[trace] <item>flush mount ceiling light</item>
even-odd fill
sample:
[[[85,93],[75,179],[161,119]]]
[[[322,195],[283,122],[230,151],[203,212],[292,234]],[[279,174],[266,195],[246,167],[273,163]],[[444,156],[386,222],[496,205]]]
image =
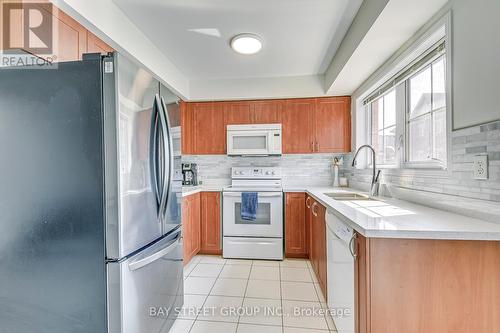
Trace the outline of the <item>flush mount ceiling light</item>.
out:
[[[262,48],[262,42],[259,36],[253,34],[247,33],[239,34],[233,37],[230,43],[231,47],[235,52],[246,55],[257,54]]]

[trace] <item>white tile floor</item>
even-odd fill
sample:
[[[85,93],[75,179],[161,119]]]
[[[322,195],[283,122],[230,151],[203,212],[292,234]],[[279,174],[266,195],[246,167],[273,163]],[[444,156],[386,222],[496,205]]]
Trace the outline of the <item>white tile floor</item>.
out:
[[[245,333],[320,333],[336,332],[332,319],[322,311],[313,311],[327,308],[326,302],[309,262],[305,260],[264,261],[260,260],[227,260],[217,256],[196,256],[185,268],[185,290],[184,309],[169,333],[218,333],[222,332]]]

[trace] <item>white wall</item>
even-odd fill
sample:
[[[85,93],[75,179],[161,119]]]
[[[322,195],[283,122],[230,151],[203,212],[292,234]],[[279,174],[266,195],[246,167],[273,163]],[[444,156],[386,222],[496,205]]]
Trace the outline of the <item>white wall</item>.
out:
[[[50,0],[58,7],[76,19],[87,28],[119,52],[127,55],[141,63],[153,73],[171,90],[184,99],[189,97],[189,86],[187,78],[176,67],[125,15],[111,0]]]
[[[500,119],[500,105],[499,101],[500,83],[500,0],[451,0],[453,41],[453,88],[454,130]]]
[[[316,97],[325,95],[322,75],[311,75],[309,76],[281,77],[271,78],[222,79],[208,80],[193,80],[189,81],[190,101],[196,101],[219,100],[234,100],[278,98]]]

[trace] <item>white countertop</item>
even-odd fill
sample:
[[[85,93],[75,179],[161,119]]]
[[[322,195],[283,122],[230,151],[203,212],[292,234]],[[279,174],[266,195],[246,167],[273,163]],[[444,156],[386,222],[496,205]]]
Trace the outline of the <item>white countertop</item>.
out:
[[[363,194],[367,194],[353,189],[326,187],[311,187],[300,185],[293,185],[283,187],[283,192],[307,192],[356,231],[366,237],[385,238],[432,239],[477,240],[500,240],[500,223],[494,223],[471,217],[397,199],[378,196],[377,201],[341,201],[328,197],[325,193],[340,192],[353,192]],[[226,185],[201,185],[199,186],[183,186],[182,193],[183,197],[201,192],[220,192]]]
[[[315,187],[301,189],[300,187],[290,187],[283,190],[287,192],[307,192],[324,206],[365,237],[390,238],[433,239],[478,240],[500,240],[500,224],[490,222],[420,205],[397,199],[382,197],[374,201],[339,201],[329,197],[323,193],[342,192],[353,192],[367,194],[362,192],[350,189],[319,188]]]
[[[201,192],[221,192],[223,188],[224,187],[228,185],[199,185],[197,186],[183,186],[182,189],[182,196],[184,197]]]

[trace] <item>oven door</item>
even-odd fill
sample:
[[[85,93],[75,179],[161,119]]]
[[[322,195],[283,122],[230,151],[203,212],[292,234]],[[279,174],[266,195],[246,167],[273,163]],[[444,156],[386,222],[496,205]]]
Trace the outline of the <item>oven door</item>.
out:
[[[259,192],[258,197],[257,218],[253,221],[245,220],[241,218],[241,196],[242,192],[223,192],[223,232],[224,236],[257,237],[283,237],[283,217],[282,208],[283,204],[282,200],[283,196],[282,192]]]
[[[271,154],[273,145],[271,141],[272,139],[271,132],[266,130],[254,130],[250,131],[227,131],[227,155],[267,155]]]

